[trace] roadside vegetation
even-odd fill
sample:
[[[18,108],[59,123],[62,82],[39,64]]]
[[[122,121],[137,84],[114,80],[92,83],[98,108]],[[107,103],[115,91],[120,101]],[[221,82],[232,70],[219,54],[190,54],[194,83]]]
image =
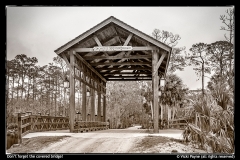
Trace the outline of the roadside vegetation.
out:
[[[35,153],[35,151],[37,151],[43,148],[48,146],[49,145],[58,141],[60,141],[70,136],[40,136],[42,137],[25,138],[23,140],[21,144],[16,146],[13,146],[6,151],[6,153]]]

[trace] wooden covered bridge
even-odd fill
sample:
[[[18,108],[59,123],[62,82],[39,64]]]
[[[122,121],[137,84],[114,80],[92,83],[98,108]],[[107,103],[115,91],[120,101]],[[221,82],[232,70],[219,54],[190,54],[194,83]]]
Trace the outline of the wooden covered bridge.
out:
[[[70,128],[70,132],[74,132],[75,120],[75,81],[81,81],[82,99],[82,121],[87,121],[86,102],[86,88],[90,88],[91,98],[91,121],[99,122],[101,121],[106,122],[106,85],[107,81],[143,81],[152,80],[153,88],[154,128],[154,132],[158,133],[158,123],[159,115],[158,94],[160,79],[161,77],[165,77],[172,49],[171,47],[147,35],[112,16],[102,22],[55,50],[55,53],[59,56],[64,59],[70,71],[69,79],[70,85],[70,110],[69,114]],[[95,111],[95,96],[98,96],[98,102],[97,111]],[[95,117],[95,112],[97,112],[97,117]],[[104,118],[100,118],[102,114]],[[101,105],[101,100],[104,103]]]

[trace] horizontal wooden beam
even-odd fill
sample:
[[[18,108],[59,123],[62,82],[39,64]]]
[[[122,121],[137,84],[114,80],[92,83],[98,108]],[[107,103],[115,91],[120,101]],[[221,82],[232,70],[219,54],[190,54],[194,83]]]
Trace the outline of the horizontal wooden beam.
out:
[[[115,37],[111,39],[104,43],[103,42],[103,46],[109,46],[113,45],[118,42],[119,38],[120,37],[116,36]],[[89,56],[93,56],[99,53],[100,52],[90,52],[86,54],[82,57]]]
[[[105,93],[97,88],[91,84],[85,81],[79,77],[75,75],[74,78],[78,80],[91,88],[97,91],[97,92],[101,92],[101,95],[102,93],[105,97]],[[106,87],[105,86],[105,88],[106,88]]]
[[[141,74],[145,74],[150,75],[153,73],[149,72],[135,72],[137,73],[129,72],[106,72],[108,73],[103,73],[103,75],[111,75],[120,74],[124,75],[125,74],[135,74],[133,75]]]
[[[151,62],[124,62],[116,63],[118,62],[113,62],[103,63],[105,62],[101,63],[100,62],[98,63],[89,63],[93,66],[104,65],[114,65],[112,66],[119,65],[144,65],[151,64]]]
[[[105,72],[101,72],[101,71],[106,70],[106,71],[111,70],[148,70],[152,71],[152,69],[151,68],[146,66],[144,67],[137,67],[133,66],[135,67],[131,66],[131,68],[124,67],[118,68],[120,67],[114,67],[110,68],[104,67],[100,68],[96,68],[97,71],[100,71],[101,74]]]
[[[153,76],[105,76],[105,78],[109,79],[110,78],[150,78]]]
[[[74,62],[74,66],[79,70],[85,74],[83,75],[86,75],[90,77],[91,77],[90,73],[89,72],[87,73],[75,63]],[[96,83],[105,89],[107,88],[102,84],[98,82],[95,78],[92,78]],[[76,74],[75,73],[75,75],[76,75]]]
[[[125,58],[130,59],[141,59],[148,58],[152,58],[152,56],[150,55],[128,55],[130,56],[122,55],[118,55],[116,56],[88,56],[84,57],[85,60],[89,60],[102,59],[121,59]]]
[[[107,81],[151,81],[152,79],[151,78],[147,79],[138,79],[134,78],[136,79],[107,79]]]
[[[101,76],[91,65],[87,62],[78,54],[74,52],[72,53],[81,61],[93,72],[102,80],[105,82],[106,82],[106,79]]]
[[[130,50],[135,51],[141,51],[152,50],[156,50],[156,48],[155,47],[147,46],[142,46],[140,47],[132,47],[133,48]],[[98,52],[100,51],[93,48],[71,48],[76,52]],[[122,51],[124,51],[120,48],[124,46],[104,46],[102,47],[107,47],[110,49],[108,50],[109,49],[104,49],[105,52]],[[131,47],[131,46],[125,46],[127,47]],[[126,52],[128,50],[127,48]]]

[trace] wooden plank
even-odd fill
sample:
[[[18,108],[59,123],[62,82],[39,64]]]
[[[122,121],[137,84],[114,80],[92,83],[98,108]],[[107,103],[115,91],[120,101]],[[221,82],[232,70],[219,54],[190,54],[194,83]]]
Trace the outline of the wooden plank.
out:
[[[103,75],[109,75],[122,74],[135,74],[133,75],[144,74],[150,75],[153,73],[149,72],[134,72],[136,73],[132,72],[112,72],[114,73],[109,72],[107,73],[103,73]]]
[[[106,89],[105,91],[105,96],[103,96],[103,121],[106,122],[107,121],[106,118]],[[106,82],[104,85],[106,86]]]
[[[114,37],[108,41],[104,43],[103,42],[103,46],[109,46],[113,45],[118,42],[119,38],[120,37],[116,36]],[[100,52],[90,52],[86,54],[82,57],[93,56],[99,53]]]
[[[104,73],[101,71],[107,70],[105,71],[112,70],[110,71],[115,70],[147,70],[151,71],[153,70],[149,67],[145,67],[147,66],[143,67],[145,68],[141,67],[130,66],[130,68],[124,67],[121,68],[117,67],[107,68],[109,67],[96,68],[97,71],[100,71],[100,74]]]
[[[155,67],[155,72],[152,74],[155,75],[158,71],[158,70],[162,62],[166,55],[166,53],[162,53],[161,57],[157,63]]]
[[[97,37],[97,36],[94,35],[93,37],[98,46],[102,46],[101,42],[100,41]],[[105,56],[109,56],[105,51],[104,54]]]
[[[98,60],[105,59],[124,59],[122,58],[131,59],[139,59],[152,58],[152,56],[150,55],[132,55],[128,56],[124,55],[119,55],[115,56],[88,56],[83,58],[86,60],[91,60],[100,59]]]
[[[109,81],[152,81],[152,79],[138,79],[134,78],[136,79],[106,79]]]
[[[98,121],[101,121],[101,94],[102,93],[98,92],[98,108],[97,113]]]
[[[82,83],[82,120],[85,121],[86,121],[86,115],[87,117],[86,112],[86,84],[84,83]],[[86,78],[84,73],[83,78],[84,78],[83,81],[85,81],[85,77]]]
[[[22,124],[21,128],[24,128],[30,125],[31,125],[31,123],[27,123],[23,125]]]
[[[109,79],[110,78],[151,78],[151,76],[104,76]]]
[[[79,77],[75,75],[74,78],[75,78],[83,83],[93,89],[97,90],[97,88],[93,85],[92,84],[87,82],[88,81],[85,81]]]
[[[104,65],[113,65],[111,66],[120,65],[147,65],[152,63],[150,62],[119,62],[121,63],[114,62],[110,62],[106,63],[102,62],[103,63],[100,62],[98,63],[89,63],[93,66]]]
[[[62,54],[62,56],[70,71],[71,70],[72,70],[71,66],[65,54]]]
[[[21,117],[22,113],[18,113],[18,144],[21,144],[22,142],[22,128],[21,125],[22,127],[22,122]]]
[[[75,67],[81,71],[86,75],[90,77],[92,75],[89,73],[84,73],[86,72],[75,63],[74,66]],[[75,75],[75,79],[77,77],[78,80],[86,84],[87,85],[92,85],[88,83],[87,84],[86,80],[84,80],[81,78]],[[95,78],[93,78],[97,83],[99,85],[104,88],[104,86],[100,83],[98,81],[97,82]]]
[[[69,99],[70,97],[70,103],[69,101],[70,105],[69,109],[70,111],[69,117],[70,123],[70,132],[73,132],[74,130],[75,114],[75,81],[74,77],[75,73],[73,72],[72,74],[70,71],[70,95]],[[75,69],[74,68],[74,56],[73,52],[75,51],[70,51],[70,64],[71,68]]]
[[[144,51],[151,50],[155,50],[156,48],[152,46],[142,46],[138,47],[132,47],[132,49],[130,50],[135,51]],[[98,52],[100,51],[93,48],[71,48],[76,52]],[[109,50],[103,50],[106,52],[121,51],[123,50],[120,48],[121,46],[104,46],[109,48]],[[116,49],[114,48],[116,47]],[[117,49],[118,48],[120,49]],[[115,50],[112,50],[113,49]]]
[[[187,123],[175,123],[173,124],[169,124],[170,126],[175,125],[187,125]]]
[[[106,79],[101,76],[91,65],[87,62],[78,54],[74,52],[72,53],[81,61],[93,72],[100,78],[102,79],[100,80],[104,80],[102,81],[106,82]]]
[[[91,121],[95,121],[95,90],[91,88],[90,90],[91,92]]]
[[[130,34],[129,34],[128,38],[125,40],[127,41],[125,41],[123,46],[127,46],[133,35],[132,33]]]
[[[169,63],[171,54],[172,54],[173,49],[172,47],[169,53],[168,51],[168,56],[165,70],[164,74],[164,78],[166,76],[167,70]]]
[[[93,37],[98,46],[102,46],[101,42],[99,40],[95,34]]]
[[[159,113],[158,96],[158,75],[152,75],[152,83],[153,99],[153,109],[154,113],[153,114],[154,130],[153,132],[155,133],[159,133]],[[159,56],[157,52],[155,50],[152,55],[152,73],[154,73],[156,68],[158,57]]]

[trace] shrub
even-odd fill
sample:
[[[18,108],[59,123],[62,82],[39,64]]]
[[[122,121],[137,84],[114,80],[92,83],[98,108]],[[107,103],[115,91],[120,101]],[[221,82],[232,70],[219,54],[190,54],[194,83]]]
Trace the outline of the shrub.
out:
[[[195,110],[195,114],[198,115],[198,119],[196,119],[194,124],[189,122],[183,133],[183,136],[186,142],[190,142],[199,146],[203,149],[209,150],[210,147],[211,152],[218,153],[234,153],[234,123],[233,119],[234,115],[232,106],[229,106],[229,99],[225,97],[229,97],[228,93],[223,89],[218,88],[223,86],[219,85],[214,88],[219,92],[214,92],[213,95],[209,94],[204,97],[200,96],[192,101],[193,102],[193,106]]]

